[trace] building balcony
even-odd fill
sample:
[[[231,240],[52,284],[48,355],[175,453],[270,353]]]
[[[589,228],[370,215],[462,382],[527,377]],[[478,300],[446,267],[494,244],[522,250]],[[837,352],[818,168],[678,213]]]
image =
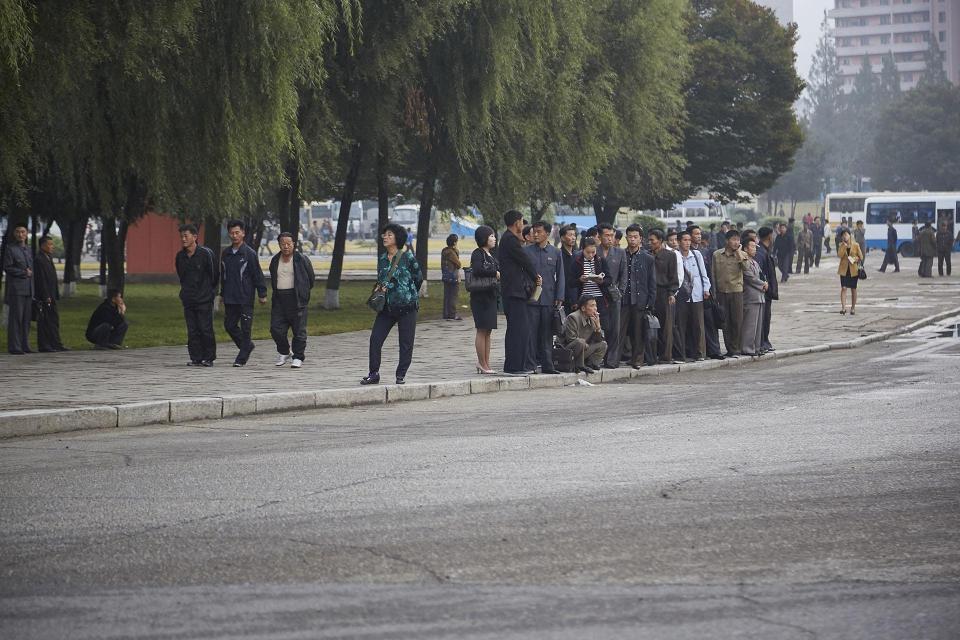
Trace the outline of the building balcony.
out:
[[[890,34],[915,33],[925,32],[929,33],[932,29],[932,23],[928,21],[926,22],[920,22],[901,24],[878,25],[851,27],[835,27],[830,34],[834,37],[849,37],[872,36]]]
[[[928,43],[924,42],[900,43],[891,43],[886,44],[858,45],[847,47],[836,47],[838,57],[870,55],[881,55],[889,53],[922,52],[928,50]]]

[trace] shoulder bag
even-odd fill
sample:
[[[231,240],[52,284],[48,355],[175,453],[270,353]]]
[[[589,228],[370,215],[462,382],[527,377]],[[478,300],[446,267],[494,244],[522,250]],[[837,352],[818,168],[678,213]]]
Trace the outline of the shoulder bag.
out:
[[[375,285],[367,301],[367,306],[372,310],[378,313],[383,311],[386,305],[386,286],[393,277],[399,264],[400,260],[406,249],[397,253],[391,263],[391,267],[387,274],[385,281],[382,284],[379,280]]]
[[[495,289],[497,285],[497,281],[495,277],[491,276],[474,276],[471,269],[464,269],[464,286],[467,291],[473,293],[477,293],[491,291]]]

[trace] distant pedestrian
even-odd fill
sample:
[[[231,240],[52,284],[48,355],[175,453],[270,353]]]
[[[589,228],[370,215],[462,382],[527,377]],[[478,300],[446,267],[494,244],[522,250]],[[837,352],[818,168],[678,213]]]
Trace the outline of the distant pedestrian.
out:
[[[243,222],[236,220],[231,220],[226,224],[231,245],[222,251],[220,269],[221,275],[220,292],[224,305],[224,327],[240,351],[234,362],[234,367],[242,367],[246,364],[254,347],[251,336],[252,332],[255,294],[262,306],[267,300],[266,284],[257,253],[245,241],[245,228]]]
[[[797,237],[797,259],[795,271],[799,274],[802,267],[804,274],[809,274],[809,270],[811,265],[813,252],[813,234],[806,222]]]
[[[818,219],[814,219],[811,225],[813,256],[813,263],[815,267],[819,267],[824,246],[824,237],[823,228]]]
[[[460,237],[455,234],[450,234],[446,239],[446,246],[441,252],[441,277],[443,284],[443,320],[462,320],[456,310],[459,293],[460,271],[462,267],[457,246]]]
[[[63,345],[60,335],[60,323],[58,310],[59,292],[59,283],[56,268],[52,260],[54,246],[53,239],[45,235],[40,240],[38,253],[35,258],[34,279],[35,298],[39,313],[37,317],[37,343],[39,352],[53,352],[70,350]]]
[[[857,299],[857,290],[859,270],[863,260],[863,254],[858,244],[852,240],[849,230],[844,230],[840,236],[837,251],[839,260],[838,273],[840,277],[841,289],[840,297],[841,303],[841,314],[846,314],[847,310],[846,303],[846,291],[851,290],[851,300],[850,313],[854,316]]]
[[[927,221],[918,235],[919,249],[919,254],[921,259],[918,273],[920,277],[931,278],[933,261],[937,254],[937,249],[936,234],[932,227],[931,222]]]
[[[756,261],[757,245],[756,240],[748,239],[742,248],[748,257],[743,273],[743,323],[741,331],[742,355],[749,356],[756,356],[760,354],[762,341],[762,330],[763,306],[766,302],[765,294],[769,287],[759,263]]]
[[[787,234],[786,232],[787,244],[787,249],[789,253],[789,257],[787,261],[787,269],[790,274],[794,273],[793,266],[793,257],[797,250],[797,242],[795,232],[795,219],[791,217],[786,224]]]
[[[3,268],[7,278],[4,287],[4,302],[9,306],[7,332],[8,352],[13,355],[32,354],[29,344],[34,286],[33,257],[26,243],[28,232],[26,226],[17,223],[13,229],[13,242],[7,242],[3,262]]]
[[[86,339],[98,350],[115,349],[121,349],[129,326],[125,320],[126,306],[120,290],[112,289],[107,292],[107,297],[95,310],[91,316],[85,334]]]
[[[900,271],[900,266],[898,258],[898,235],[894,225],[894,219],[892,218],[887,220],[887,239],[885,253],[883,261],[879,270],[881,272],[885,272],[888,264],[893,264],[895,273]]]
[[[789,276],[791,256],[790,243],[787,234],[787,228],[785,223],[779,223],[777,226],[777,236],[774,242],[773,249],[773,253],[781,273],[781,277],[780,282],[787,282]]]
[[[179,227],[180,238],[183,248],[177,254],[175,260],[176,270],[181,284],[180,297],[183,307],[187,331],[189,360],[188,366],[212,367],[216,358],[216,341],[213,326],[213,305],[219,281],[218,272],[214,255],[210,249],[197,243],[197,227],[192,224],[184,224]]]
[[[365,385],[379,383],[383,343],[394,326],[398,326],[399,356],[395,379],[397,384],[404,384],[406,375],[412,361],[419,304],[419,291],[423,278],[419,263],[410,250],[403,250],[407,239],[405,228],[392,223],[385,226],[381,234],[384,251],[378,261],[378,287],[387,294],[384,308],[377,313],[370,337],[368,373],[360,382]]]
[[[276,346],[278,357],[275,363],[278,367],[290,362],[292,368],[301,368],[305,359],[305,352],[307,340],[308,305],[315,280],[315,273],[310,259],[299,252],[294,251],[295,244],[292,234],[284,232],[278,237],[279,251],[272,259],[269,266],[272,290],[270,332]],[[292,346],[289,338],[292,333]]]
[[[946,275],[950,276],[952,271],[951,260],[951,256],[953,249],[954,239],[952,234],[946,221],[941,221],[939,229],[936,234],[936,244],[938,263],[938,272],[940,276],[944,276],[944,265],[946,265]]]
[[[853,239],[861,248],[864,253],[865,254],[869,252],[866,242],[864,222],[860,220],[855,222],[853,232]]]
[[[491,340],[492,331],[497,328],[497,310],[498,282],[500,277],[499,262],[493,254],[497,239],[494,231],[490,226],[480,225],[475,232],[475,238],[478,248],[472,252],[470,264],[471,278],[483,280],[487,285],[481,290],[470,291],[470,305],[476,330],[475,345],[477,356],[477,368],[479,374],[495,374],[490,364]]]
[[[529,256],[523,249],[522,233],[524,226],[522,214],[514,209],[504,214],[505,231],[500,243],[498,258],[500,265],[503,306],[507,324],[504,345],[505,352],[504,373],[510,375],[527,375],[533,372],[527,366],[527,347],[532,338],[532,332],[527,304],[537,285],[542,283]]]

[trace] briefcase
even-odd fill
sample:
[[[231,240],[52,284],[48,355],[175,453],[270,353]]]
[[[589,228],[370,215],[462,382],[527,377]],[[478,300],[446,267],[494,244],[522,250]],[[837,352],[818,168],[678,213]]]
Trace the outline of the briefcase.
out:
[[[572,352],[558,343],[555,343],[552,351],[554,367],[557,370],[563,372],[574,372],[574,362]]]

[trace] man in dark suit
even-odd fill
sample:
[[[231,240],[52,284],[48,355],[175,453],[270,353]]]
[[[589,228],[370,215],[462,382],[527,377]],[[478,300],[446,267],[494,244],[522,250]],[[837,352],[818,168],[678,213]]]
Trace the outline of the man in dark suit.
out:
[[[58,277],[52,257],[54,246],[53,239],[45,234],[40,241],[40,250],[35,259],[34,279],[35,299],[39,307],[37,322],[38,336],[37,340],[39,352],[55,352],[68,350],[62,343],[60,335],[58,307],[59,294]]]
[[[772,315],[773,300],[778,300],[778,286],[775,262],[772,256],[773,234],[772,228],[762,226],[758,231],[758,238],[757,253],[755,258],[759,265],[761,274],[769,286],[765,292],[765,300],[766,304],[762,305],[761,324],[762,322],[760,352],[762,353],[776,350],[769,341],[769,337]]]
[[[33,258],[26,244],[28,232],[24,225],[16,225],[13,230],[13,242],[7,242],[3,260],[3,268],[7,278],[4,288],[4,302],[9,306],[8,325],[8,350],[10,354],[19,355],[32,352],[29,346],[29,337],[31,321],[31,307],[34,294]]]
[[[504,221],[507,228],[500,243],[498,255],[501,277],[501,291],[506,320],[504,373],[512,375],[527,375],[534,372],[526,368],[527,345],[533,339],[531,329],[527,303],[535,287],[542,282],[529,256],[523,249],[522,233],[524,226],[522,214],[514,209],[504,213]]]
[[[564,278],[565,276],[565,289],[563,293],[564,303],[564,308],[567,314],[571,313],[577,304],[576,292],[577,290],[576,283],[572,282],[571,276],[576,251],[578,237],[577,233],[577,229],[575,225],[565,225],[560,228],[559,234],[560,238],[560,251],[562,259]]]
[[[627,249],[625,253],[627,266],[620,312],[620,329],[619,344],[624,345],[629,337],[630,349],[629,363],[635,368],[639,368],[643,363],[647,339],[643,319],[647,310],[653,308],[656,298],[656,274],[653,257],[642,249],[642,228],[638,225],[631,225],[626,230]],[[655,364],[655,358],[650,354],[645,364],[651,365]]]
[[[884,258],[879,271],[884,273],[888,264],[893,264],[895,272],[900,272],[900,267],[897,252],[898,235],[894,225],[894,219],[890,218],[887,222],[888,227],[887,236],[887,243]]]
[[[676,294],[679,287],[678,280],[677,260],[674,252],[664,245],[664,233],[658,229],[654,229],[648,232],[648,241],[649,249],[654,258],[657,290],[654,307],[661,329],[658,334],[658,345],[659,359],[661,363],[669,364],[673,362],[673,331]]]
[[[627,275],[627,262],[625,250],[615,245],[615,229],[608,223],[601,223],[598,227],[600,239],[600,247],[598,253],[605,261],[611,277],[611,282],[608,289],[608,312],[604,315],[607,323],[603,328],[608,346],[605,356],[603,367],[612,369],[619,367],[621,346],[620,339],[620,321],[621,301]]]

